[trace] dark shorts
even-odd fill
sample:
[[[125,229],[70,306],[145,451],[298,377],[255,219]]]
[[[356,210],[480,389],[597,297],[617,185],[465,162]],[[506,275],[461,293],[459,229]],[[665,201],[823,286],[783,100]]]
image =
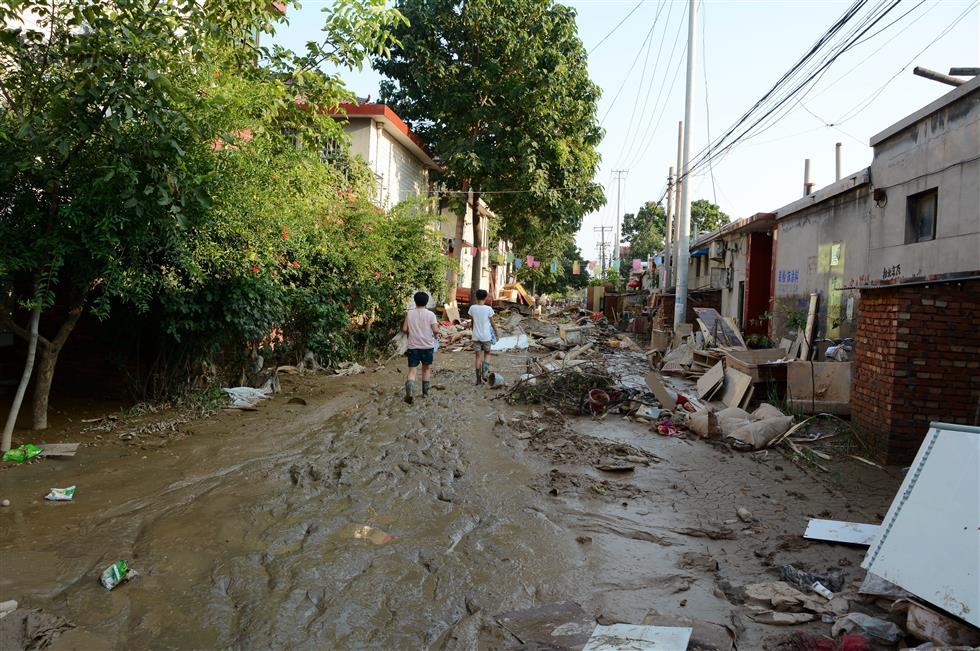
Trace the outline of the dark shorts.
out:
[[[433,348],[427,349],[408,349],[407,352],[408,364],[409,368],[417,367],[421,364],[426,365],[431,365],[433,362]]]

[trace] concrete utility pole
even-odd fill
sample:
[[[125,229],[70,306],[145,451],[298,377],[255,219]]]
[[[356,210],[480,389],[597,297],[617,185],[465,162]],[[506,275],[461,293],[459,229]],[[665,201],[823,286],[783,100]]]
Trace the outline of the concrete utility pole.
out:
[[[677,158],[674,195],[674,231],[672,235],[671,268],[672,283],[676,280],[677,266],[677,250],[679,235],[678,224],[680,212],[681,189],[683,182],[681,176],[683,160],[683,144],[684,140],[683,121],[678,121],[678,130]]]
[[[838,181],[841,179],[842,173],[842,160],[841,156],[842,150],[842,142],[837,142],[835,146],[835,180]]]
[[[690,253],[690,202],[689,189],[691,129],[694,87],[696,67],[696,24],[697,0],[689,0],[688,42],[685,109],[683,132],[684,137],[681,200],[678,227],[679,231],[678,244],[679,252],[677,260],[678,265],[674,317],[674,326],[675,332],[680,325],[686,323],[686,309],[688,289],[688,272]]]
[[[607,244],[605,240],[606,232],[613,230],[611,226],[600,226],[593,229],[593,230],[600,233],[600,239],[601,241],[599,246],[600,258],[600,275],[605,273],[606,266],[605,262],[606,260],[606,256]]]
[[[804,183],[803,196],[805,197],[811,194],[814,183],[810,181],[811,177],[811,159],[805,159],[804,168]]]
[[[671,272],[673,217],[673,198],[674,168],[670,166],[668,175],[667,194],[666,217],[664,264],[665,269],[664,280],[664,288],[669,287],[671,282]]]
[[[620,239],[621,209],[621,182],[626,176],[629,170],[613,170],[613,174],[615,175],[617,182],[616,226],[615,226],[614,249],[612,259],[619,262],[621,244]]]

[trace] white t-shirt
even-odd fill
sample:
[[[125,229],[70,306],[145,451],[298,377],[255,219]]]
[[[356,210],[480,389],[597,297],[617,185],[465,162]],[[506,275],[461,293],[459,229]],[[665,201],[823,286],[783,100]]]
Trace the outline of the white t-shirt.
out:
[[[437,323],[436,315],[424,308],[415,308],[408,311],[407,315],[408,329],[408,349],[431,349],[435,346],[432,329],[432,325]]]
[[[472,328],[472,341],[487,342],[492,341],[492,328],[490,319],[494,314],[494,310],[490,305],[474,305],[469,308],[469,315],[473,321]]]

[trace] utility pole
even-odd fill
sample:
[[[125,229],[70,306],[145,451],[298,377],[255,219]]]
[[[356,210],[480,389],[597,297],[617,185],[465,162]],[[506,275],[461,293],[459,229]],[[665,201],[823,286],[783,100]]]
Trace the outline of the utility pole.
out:
[[[612,170],[617,180],[617,188],[616,221],[614,243],[613,260],[619,261],[621,244],[620,239],[621,207],[621,181],[628,175],[628,170]]]
[[[671,286],[671,272],[673,217],[673,201],[674,167],[670,167],[669,172],[667,186],[665,243],[664,264],[665,269],[664,278],[664,289]]]
[[[684,182],[681,177],[683,158],[683,144],[684,140],[683,121],[678,121],[678,136],[676,170],[674,194],[674,231],[672,241],[671,262],[671,269],[672,279],[676,280],[677,266],[677,249],[679,237],[678,223],[680,214],[681,187]]]
[[[604,274],[606,267],[605,260],[606,262],[606,256],[607,244],[605,238],[607,232],[612,230],[612,226],[600,226],[593,229],[593,230],[600,233],[600,238],[601,242],[599,246],[600,260],[600,269],[601,275]]]
[[[686,309],[688,289],[688,272],[690,252],[690,202],[689,189],[691,129],[694,85],[696,68],[696,24],[697,0],[689,0],[687,71],[686,80],[685,115],[683,129],[683,164],[681,176],[683,183],[681,190],[681,206],[678,225],[679,232],[678,243],[679,253],[677,261],[678,265],[674,315],[674,330],[678,330],[679,325],[686,323]]]

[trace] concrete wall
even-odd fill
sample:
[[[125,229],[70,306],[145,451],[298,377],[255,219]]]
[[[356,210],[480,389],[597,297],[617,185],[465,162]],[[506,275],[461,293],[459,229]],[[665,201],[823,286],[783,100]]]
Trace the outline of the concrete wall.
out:
[[[870,282],[901,280],[980,270],[980,144],[980,87],[935,112],[919,119],[878,141],[872,139],[875,151],[871,171],[874,188],[885,191],[887,201],[873,205],[868,269],[866,280]],[[938,203],[935,240],[905,245],[907,196],[938,187]]]
[[[859,293],[855,290],[840,291],[840,288],[856,285],[867,275],[871,190],[867,184],[862,184],[777,220],[774,305],[773,310],[773,339],[777,341],[788,334],[790,316],[802,314],[805,320],[810,294],[814,292],[819,294],[816,338],[851,338],[855,334]]]
[[[734,234],[724,239],[726,250],[725,254],[724,267],[732,269],[732,279],[731,288],[723,287],[721,293],[722,315],[733,318],[738,324],[742,316],[739,312],[739,281],[747,283],[746,274],[746,263],[748,247],[748,236],[744,234]]]
[[[382,127],[382,123],[369,119],[360,119],[352,118],[345,126],[345,131],[351,136],[351,152],[362,158],[374,173],[377,181],[374,202],[381,207],[387,209],[403,201],[428,193],[428,169],[403,145]]]

